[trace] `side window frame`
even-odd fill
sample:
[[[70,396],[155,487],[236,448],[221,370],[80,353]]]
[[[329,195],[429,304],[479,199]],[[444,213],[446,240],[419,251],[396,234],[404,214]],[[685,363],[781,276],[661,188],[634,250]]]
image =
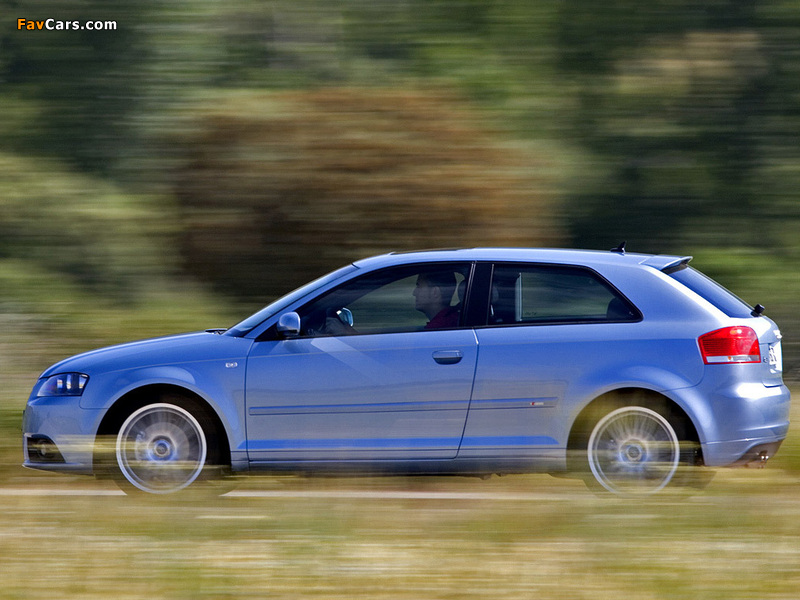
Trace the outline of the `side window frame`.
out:
[[[374,270],[349,280],[311,299],[296,307],[295,311],[302,315],[312,305],[340,292],[348,286],[357,285],[359,281],[371,278],[377,278],[395,271],[407,271],[413,275],[413,271],[417,269],[421,272],[434,270],[438,267],[445,269],[452,268],[455,273],[462,267],[466,272],[465,279],[466,283],[464,296],[458,326],[449,328],[430,330],[401,329],[396,331],[364,332],[355,331],[349,335],[384,335],[394,333],[406,333],[430,331],[444,331],[468,328],[466,316],[468,312],[470,303],[470,292],[475,269],[475,261],[442,261],[438,262],[430,262],[410,263],[399,265],[394,265]],[[294,339],[311,339],[321,336],[302,334]],[[277,339],[277,335],[270,335],[270,338]],[[403,277],[399,277],[394,281],[399,281]],[[380,288],[376,287],[372,291]]]
[[[495,262],[490,264],[488,269],[476,271],[482,273],[482,278],[475,281],[484,281],[482,293],[484,308],[481,323],[475,327],[522,327],[583,324],[636,323],[643,321],[643,315],[636,305],[632,302],[615,286],[598,272],[590,267],[583,265],[552,263],[502,262]],[[610,301],[617,299],[621,301],[631,314],[630,318],[583,319],[575,318],[561,318],[543,319],[539,321],[525,321],[501,323],[492,323],[490,317],[490,310],[492,303],[492,294],[496,272],[499,268],[540,269],[566,269],[581,273],[594,279],[608,290],[612,297]]]

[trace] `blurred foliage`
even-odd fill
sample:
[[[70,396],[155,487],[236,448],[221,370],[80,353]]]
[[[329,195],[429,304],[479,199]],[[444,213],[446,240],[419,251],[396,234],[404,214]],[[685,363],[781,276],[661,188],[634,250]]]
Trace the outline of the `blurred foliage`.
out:
[[[213,99],[197,111],[197,125],[177,143],[185,159],[178,169],[173,192],[181,207],[182,250],[187,270],[224,288],[258,298],[277,294],[356,258],[385,251],[472,245],[551,245],[560,241],[559,228],[540,183],[532,174],[536,169],[535,159],[517,147],[503,146],[464,103],[446,95],[391,89],[328,89],[272,95],[240,93]]]
[[[153,199],[122,192],[112,184],[78,173],[69,172],[61,165],[52,161],[0,154],[0,259],[26,261],[32,266],[43,265],[94,292],[126,301],[140,294],[152,278],[169,272],[170,260],[166,249],[174,218]]]
[[[691,245],[768,248],[782,253],[787,243],[797,247],[795,236],[799,215],[797,197],[800,154],[794,141],[800,132],[800,102],[796,93],[799,11],[782,2],[746,3],[725,0],[704,4],[670,0],[643,4],[629,1],[594,4],[573,0],[563,3],[564,18],[560,20],[559,62],[564,73],[578,80],[580,104],[575,115],[573,131],[603,164],[596,177],[575,189],[569,203],[574,241],[579,245],[597,246],[609,233],[655,251],[675,251]]]
[[[131,150],[130,145],[137,137],[133,123],[146,95],[146,66],[154,60],[147,30],[156,4],[149,1],[127,0],[111,3],[94,0],[34,0],[23,5],[12,0],[2,0],[0,6],[6,22],[0,34],[0,77],[3,83],[0,104],[23,102],[27,118],[17,121],[17,131],[6,128],[5,145],[26,152],[36,152],[68,160],[79,168],[107,172]],[[52,19],[60,21],[115,20],[119,25],[112,31],[39,30],[35,31],[17,30],[18,18],[42,21]]]
[[[694,264],[753,304],[761,302],[783,330],[786,380],[800,379],[800,237],[800,94],[800,4],[795,0],[649,0],[344,0],[180,0],[30,0],[0,0],[5,26],[0,29],[0,314],[0,479],[20,477],[19,419],[28,391],[42,369],[67,355],[111,343],[234,323],[273,296],[350,260],[379,252],[436,246],[555,245],[608,249],[627,239],[630,251],[695,254]],[[116,20],[113,31],[17,31],[16,19]],[[800,470],[800,445],[790,436],[774,463],[789,479]],[[748,597],[760,597],[778,579],[770,574],[755,581]],[[458,525],[482,533],[519,529],[513,520],[494,528]],[[675,594],[661,584],[643,590],[654,598]],[[54,589],[64,590],[66,568],[54,571]],[[175,572],[169,567],[161,577],[175,591]],[[643,519],[643,539],[651,540],[651,520]],[[703,559],[684,561],[693,575]],[[72,583],[73,596],[85,591],[84,583]],[[714,589],[717,578],[696,588]]]
[[[610,248],[625,238],[633,251],[697,254],[696,265],[751,301],[765,304],[787,334],[787,362],[797,363],[791,340],[800,327],[794,305],[799,293],[800,155],[796,142],[800,129],[800,4],[787,0],[636,1],[530,0],[295,0],[167,1],[34,0],[24,4],[0,0],[7,22],[0,32],[0,142],[0,272],[4,274],[0,314],[54,314],[45,298],[58,296],[65,311],[124,310],[131,320],[154,318],[151,297],[176,298],[184,287],[212,285],[229,297],[255,304],[346,261],[385,250],[445,245],[512,244]],[[113,31],[17,31],[15,19],[116,20]],[[209,303],[196,314],[219,314]]]
[[[752,303],[762,302],[783,331],[787,380],[800,378],[800,237],[800,94],[800,3],[796,0],[603,0],[230,0],[222,3],[203,0],[0,0],[0,145],[0,477],[7,487],[29,483],[20,467],[19,414],[40,370],[66,355],[111,343],[236,322],[253,305],[349,260],[387,250],[441,245],[514,244],[610,248],[626,238],[630,250],[695,254],[694,264]],[[278,595],[340,596],[343,589],[379,597],[441,594],[481,597],[590,597],[623,595],[653,598],[788,598],[798,589],[796,475],[800,470],[800,443],[791,435],[766,472],[723,471],[700,500],[607,504],[544,477],[495,479],[490,492],[543,493],[532,502],[468,500],[456,507],[433,500],[296,498],[223,506],[141,503],[65,499],[4,496],[3,531],[17,542],[1,555],[5,595],[28,598],[129,596]],[[117,20],[115,31],[17,31],[16,19]],[[411,480],[402,484],[413,490],[440,484]],[[78,542],[84,551],[54,553]]]

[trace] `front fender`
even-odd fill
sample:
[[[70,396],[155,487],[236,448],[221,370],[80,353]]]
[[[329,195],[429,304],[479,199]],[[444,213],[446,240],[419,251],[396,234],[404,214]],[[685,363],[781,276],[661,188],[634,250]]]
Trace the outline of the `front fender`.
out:
[[[207,361],[183,365],[155,366],[96,375],[92,377],[81,400],[81,408],[106,412],[132,394],[147,387],[168,386],[177,390],[184,390],[201,399],[216,413],[225,429],[232,452],[246,447],[244,405],[245,360],[235,361]]]

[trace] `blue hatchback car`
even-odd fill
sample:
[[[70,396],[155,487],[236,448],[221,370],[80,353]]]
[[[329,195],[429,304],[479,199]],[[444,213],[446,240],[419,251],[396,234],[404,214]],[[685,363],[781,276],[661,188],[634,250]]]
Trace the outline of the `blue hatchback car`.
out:
[[[691,482],[705,468],[767,461],[788,434],[790,395],[782,380],[781,333],[770,319],[688,265],[691,257],[632,254],[620,248],[610,252],[545,249],[468,249],[389,254],[355,262],[290,293],[234,327],[137,342],[92,351],[65,360],[45,370],[33,389],[23,419],[25,467],[110,475],[131,492],[170,493],[225,473],[251,471],[486,475],[535,472],[574,474],[602,492],[644,494]]]

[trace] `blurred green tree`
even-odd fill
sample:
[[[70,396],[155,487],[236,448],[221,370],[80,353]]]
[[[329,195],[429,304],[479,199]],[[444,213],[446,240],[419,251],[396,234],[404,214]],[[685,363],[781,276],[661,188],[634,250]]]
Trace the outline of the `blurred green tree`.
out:
[[[575,82],[580,100],[571,132],[591,150],[598,174],[573,187],[572,199],[567,205],[574,244],[596,248],[616,239],[629,239],[634,247],[654,251],[674,251],[686,246],[751,246],[779,248],[788,241],[775,217],[776,205],[796,227],[798,214],[794,191],[787,197],[784,176],[798,183],[796,166],[800,157],[796,145],[786,143],[798,134],[800,103],[796,94],[798,13],[779,2],[754,3],[725,0],[702,4],[670,0],[643,3],[623,0],[596,3],[568,0],[563,3],[558,46],[560,71]]]
[[[131,119],[141,109],[140,102],[146,94],[145,67],[153,58],[148,42],[154,2],[125,0],[111,4],[96,0],[41,0],[20,6],[15,2],[4,1],[0,10],[5,16],[6,25],[0,34],[2,57],[0,61],[0,78],[4,85],[0,93],[0,103],[18,104],[20,97],[37,110],[34,117],[26,119],[24,127],[6,133],[5,140],[18,150],[43,154],[68,161],[80,169],[108,173],[118,160],[133,149],[136,132]],[[75,29],[74,23],[82,25],[87,21],[114,22],[108,30]],[[41,22],[43,28],[31,31],[17,27],[18,18]],[[44,26],[48,18],[52,21],[49,29]]]
[[[227,291],[263,299],[364,255],[392,250],[479,245],[530,245],[559,243],[562,232],[535,172],[537,158],[516,147],[505,146],[466,104],[447,94],[389,89],[328,89],[278,94],[240,93],[212,100],[197,115],[197,126],[176,142],[183,161],[175,175],[174,194],[179,201],[183,226],[182,250],[187,270]]]
[[[168,207],[159,206],[157,199],[121,193],[115,186],[87,175],[75,174],[54,161],[26,158],[15,155],[0,154],[0,260],[29,265],[30,270],[46,270],[87,291],[129,304],[147,292],[150,285],[175,270],[164,250],[172,234]]]

